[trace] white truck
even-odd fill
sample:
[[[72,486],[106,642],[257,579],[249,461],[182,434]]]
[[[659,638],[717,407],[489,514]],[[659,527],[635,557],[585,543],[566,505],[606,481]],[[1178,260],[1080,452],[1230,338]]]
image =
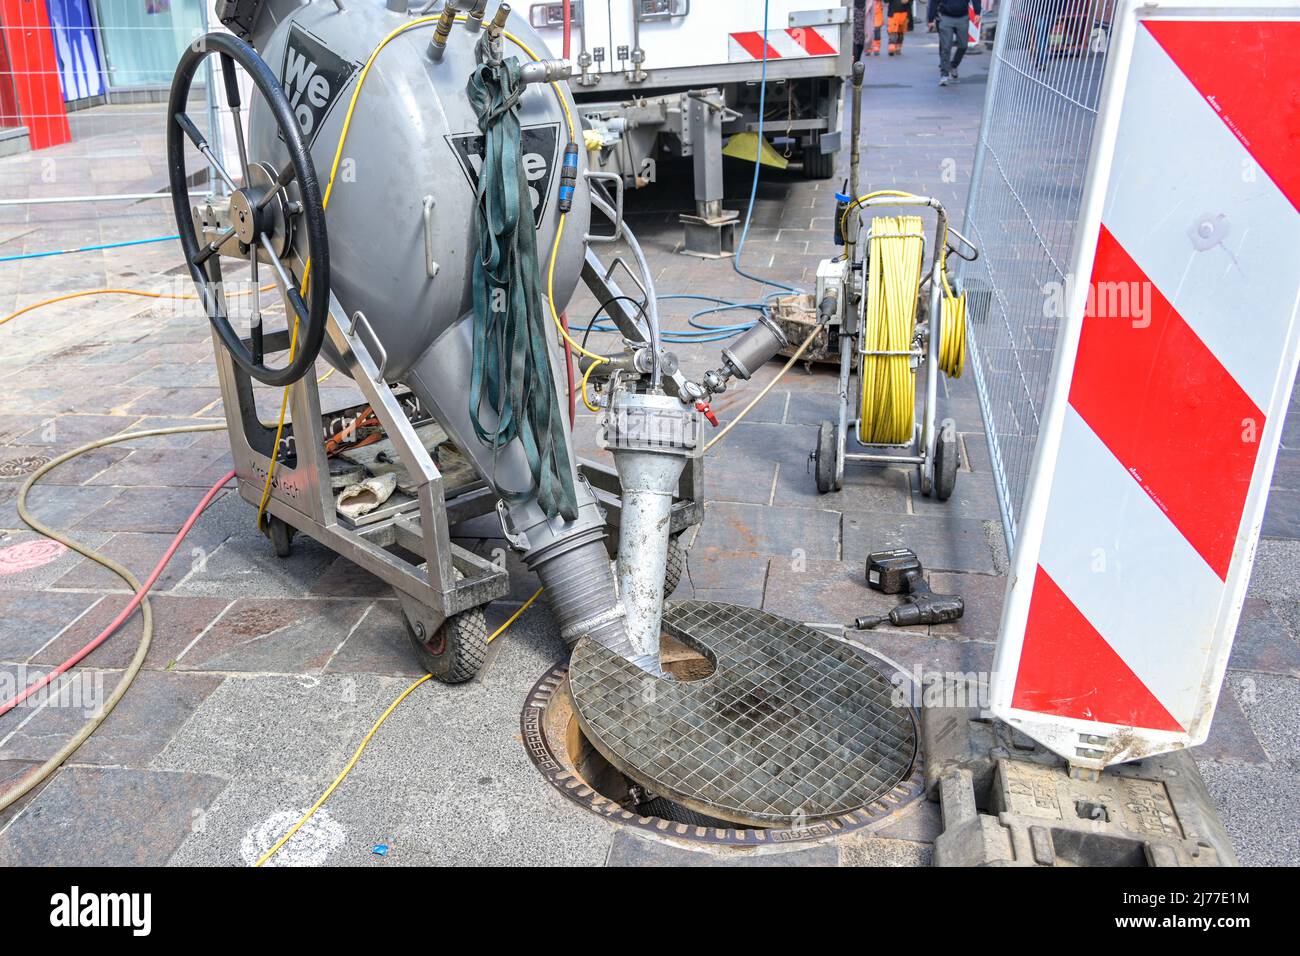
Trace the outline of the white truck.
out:
[[[832,176],[841,140],[842,95],[852,58],[852,0],[831,0],[813,8],[808,0],[767,0],[767,30],[764,36],[764,0],[571,0],[569,7],[569,51],[575,67],[572,80],[594,168],[619,174],[628,189],[655,183],[657,160],[666,156],[691,156],[694,163],[696,213],[684,216],[686,253],[710,257],[732,254],[737,213],[722,209],[722,142],[737,134],[758,132],[760,81],[766,56],[764,139],[776,144],[779,153],[801,163],[804,176],[821,179]],[[557,0],[530,5],[527,16],[556,54],[564,47],[565,3]]]

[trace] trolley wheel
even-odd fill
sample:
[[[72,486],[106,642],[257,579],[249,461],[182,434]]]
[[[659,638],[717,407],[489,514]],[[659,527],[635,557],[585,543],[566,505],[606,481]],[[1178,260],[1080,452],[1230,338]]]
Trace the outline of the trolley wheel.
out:
[[[272,544],[275,554],[281,558],[286,558],[291,554],[292,546],[292,540],[297,530],[281,519],[273,515],[267,515],[267,523],[266,532]]]
[[[425,634],[421,624],[405,619],[407,633],[420,663],[435,679],[447,684],[457,684],[471,680],[481,668],[486,658],[488,633],[486,620],[482,608],[472,608],[446,619],[431,637]]]
[[[934,493],[938,500],[946,501],[954,491],[959,461],[959,451],[956,424],[952,418],[941,421],[936,444],[934,468]]]
[[[685,532],[670,536],[668,546],[664,590],[665,599],[671,596],[677,588],[686,570],[687,558],[687,551],[681,540]]]
[[[819,427],[816,447],[813,453],[814,469],[816,484],[819,493],[827,493],[840,490],[840,483],[837,477],[837,464],[838,444],[835,426],[831,421],[823,421]]]
[[[814,180],[823,180],[831,178],[834,174],[836,153],[823,153],[819,143],[804,147],[802,153],[804,178]]]

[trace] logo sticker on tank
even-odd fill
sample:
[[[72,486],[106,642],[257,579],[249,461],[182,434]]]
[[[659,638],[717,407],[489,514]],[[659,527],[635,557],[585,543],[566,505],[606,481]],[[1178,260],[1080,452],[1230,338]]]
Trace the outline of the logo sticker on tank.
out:
[[[281,82],[300,126],[310,146],[340,95],[357,69],[357,65],[340,57],[314,36],[296,24],[290,26],[281,75]]]
[[[559,123],[522,127],[522,164],[529,190],[534,213],[535,225],[540,226],[546,208],[558,158]],[[484,136],[476,131],[446,137],[472,189],[477,191],[485,147]]]

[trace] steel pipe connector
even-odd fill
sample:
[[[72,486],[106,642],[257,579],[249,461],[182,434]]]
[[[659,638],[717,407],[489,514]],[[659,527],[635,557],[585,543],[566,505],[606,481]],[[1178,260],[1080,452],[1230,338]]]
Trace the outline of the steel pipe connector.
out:
[[[550,60],[531,61],[524,64],[520,70],[521,81],[525,84],[557,82],[568,79],[572,72],[572,65],[566,60],[548,59]]]
[[[473,8],[469,11],[464,24],[465,28],[471,33],[476,34],[482,27],[487,5],[487,0],[477,0]]]
[[[723,361],[732,375],[746,381],[763,365],[789,344],[780,327],[766,314],[762,314],[757,322],[730,345],[722,350]]]
[[[619,592],[626,615],[625,630],[634,655],[630,658],[652,674],[661,675],[660,638],[673,501],[686,461],[701,448],[699,414],[663,392],[638,393],[615,387],[605,414],[601,442],[612,452],[621,485],[620,539],[616,565]]]

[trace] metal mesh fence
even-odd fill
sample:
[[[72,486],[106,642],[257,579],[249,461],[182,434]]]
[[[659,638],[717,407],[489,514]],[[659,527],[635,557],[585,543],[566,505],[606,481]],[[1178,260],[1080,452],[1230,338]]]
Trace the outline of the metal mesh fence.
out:
[[[997,4],[993,61],[964,225],[982,252],[978,261],[962,265],[961,280],[968,294],[970,344],[1008,546],[1014,542],[1039,432],[1066,291],[1072,280],[1068,272],[1104,69],[1113,0],[1002,0]]]
[[[42,205],[78,199],[154,194],[166,189],[165,138],[167,95],[180,54],[215,22],[208,0],[0,0],[0,155],[4,205]],[[188,113],[211,139],[220,142],[215,105],[209,102],[209,70],[204,68],[195,81]]]

